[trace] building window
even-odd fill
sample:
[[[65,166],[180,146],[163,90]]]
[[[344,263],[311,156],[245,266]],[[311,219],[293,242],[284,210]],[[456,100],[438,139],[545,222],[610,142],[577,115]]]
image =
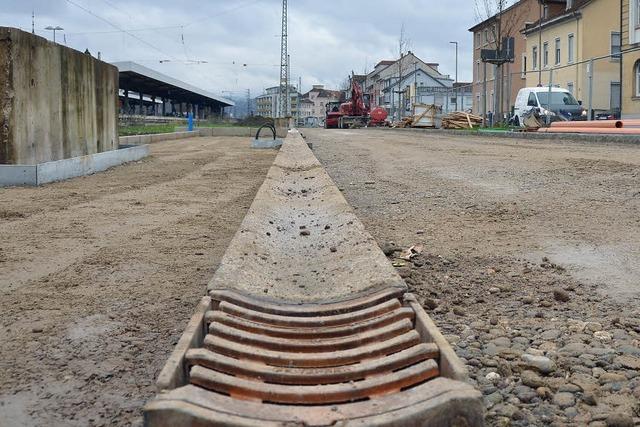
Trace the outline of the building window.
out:
[[[480,37],[480,33],[478,33],[480,32],[476,33],[475,37],[476,47],[480,47],[481,45]]]
[[[621,87],[620,82],[610,82],[610,109],[612,113],[616,113],[620,111],[620,103]]]
[[[548,67],[549,61],[549,55],[548,42],[545,42],[543,45],[543,66],[544,68]]]
[[[487,44],[489,40],[488,35],[488,31],[486,28],[484,31],[484,43]]]
[[[573,63],[574,61],[574,36],[575,35],[571,34],[568,37],[568,63]]]
[[[560,42],[560,38],[556,38],[555,41],[555,65],[560,65],[561,59],[561,53]]]
[[[634,91],[635,97],[640,97],[640,60],[639,60],[635,63],[634,67],[635,81],[635,89]]]
[[[522,59],[521,78],[526,78],[527,70],[527,56],[523,52]]]
[[[480,70],[480,61],[477,61],[476,66],[476,81],[479,82],[481,81]]]
[[[573,95],[575,95],[574,92],[574,84],[573,82],[569,82],[568,84],[567,82],[567,88],[569,92]]]
[[[618,32],[612,32],[611,35],[611,58],[615,60],[619,60],[621,57],[621,34]]]
[[[534,46],[532,50],[532,69],[534,70],[538,69],[538,50],[537,46]]]
[[[543,19],[548,19],[548,5],[544,5],[543,10]]]
[[[632,0],[633,2],[633,6],[635,21],[635,25],[636,29],[640,28],[640,0]]]

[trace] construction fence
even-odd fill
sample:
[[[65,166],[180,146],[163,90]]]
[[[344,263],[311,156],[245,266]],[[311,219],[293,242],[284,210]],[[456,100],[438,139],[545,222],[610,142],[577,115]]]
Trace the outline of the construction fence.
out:
[[[522,70],[514,70],[511,64],[502,65],[502,74],[497,66],[490,64],[481,64],[486,70],[487,80],[477,81],[472,84],[473,89],[472,112],[482,116],[488,121],[499,122],[509,122],[513,116],[518,89],[525,87],[548,87],[565,89],[572,94],[576,102],[582,106],[590,120],[620,118],[624,116],[633,117],[640,113],[640,106],[633,108],[631,101],[640,96],[640,50],[635,48],[625,50],[613,49],[613,53],[584,60],[575,60],[561,66],[560,61],[566,62],[566,58],[560,57],[560,52],[545,51],[530,64],[531,69],[524,69],[527,65],[525,60]]]

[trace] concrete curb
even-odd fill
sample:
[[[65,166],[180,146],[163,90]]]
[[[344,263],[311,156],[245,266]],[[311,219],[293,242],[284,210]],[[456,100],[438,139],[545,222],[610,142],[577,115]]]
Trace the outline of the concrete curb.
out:
[[[139,160],[148,156],[150,152],[148,145],[126,147],[116,150],[33,165],[0,165],[0,187],[17,186],[35,186],[82,176],[88,175],[130,162]]]
[[[227,288],[284,301],[308,302],[340,300],[360,292],[387,287],[399,287],[406,290],[406,285],[378,247],[374,238],[367,232],[355,213],[298,132],[291,131],[287,138],[237,233],[226,252],[219,267],[209,285],[208,290]]]
[[[461,425],[482,426],[484,420],[482,394],[464,381],[468,375],[465,367],[414,296],[407,294],[407,286],[392,266],[298,132],[291,131],[207,288],[210,297],[203,298],[157,381],[159,394],[144,407],[145,425],[151,427],[167,427],[175,425],[210,426],[251,426],[284,425],[299,420],[300,425],[384,426],[427,425],[440,426],[451,425],[454,420]],[[398,390],[376,400],[319,404],[322,399],[300,405],[253,402],[240,398],[242,385],[237,390],[237,396],[220,395],[194,380],[194,370],[190,370],[189,352],[202,350],[227,353],[210,345],[226,337],[213,329],[215,314],[228,314],[257,323],[248,330],[255,339],[262,327],[272,326],[319,330],[336,324],[356,325],[371,316],[379,318],[378,308],[389,303],[398,309],[409,309],[413,313],[412,332],[422,345],[434,345],[438,352],[438,378],[423,382],[406,392]],[[304,367],[340,369],[340,358],[327,363],[299,364],[300,352],[293,357],[282,340],[274,347],[229,338],[229,349],[237,344],[251,346],[250,352],[284,349],[274,366]],[[362,302],[359,298],[371,298],[376,291],[385,294],[384,299]],[[377,350],[372,348],[361,349],[368,358],[375,357]],[[294,387],[296,383],[279,384],[272,387]],[[250,311],[245,317],[233,308]],[[253,384],[263,382],[265,377],[258,377]],[[252,380],[248,374],[237,381]],[[359,345],[347,351],[357,353]],[[385,371],[381,376],[395,375]],[[317,350],[328,357],[326,350]]]
[[[201,136],[198,130],[191,132],[179,132],[156,134],[143,135],[125,136],[119,138],[120,145],[140,145],[154,143],[169,140],[183,139],[197,137]]]
[[[370,128],[374,130],[386,132],[392,131],[422,133],[429,135],[460,136],[479,138],[491,138],[516,139],[538,141],[565,142],[590,143],[613,144],[627,144],[640,145],[640,136],[633,135],[589,134],[565,133],[560,134],[529,132],[478,132],[454,130],[436,129],[393,128]]]

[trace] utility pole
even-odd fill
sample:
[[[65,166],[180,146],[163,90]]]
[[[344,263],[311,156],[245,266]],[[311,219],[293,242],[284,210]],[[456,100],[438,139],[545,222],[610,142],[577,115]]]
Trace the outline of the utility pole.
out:
[[[279,101],[278,117],[282,118],[286,117],[289,103],[288,91],[289,93],[288,84],[289,80],[288,71],[288,11],[287,0],[282,0],[282,21],[281,44],[280,76]]]
[[[291,117],[292,115],[291,96],[290,91],[291,87],[290,80],[290,55],[287,55],[287,81],[286,90],[287,106],[286,113],[285,117]]]
[[[539,4],[539,23],[538,28],[539,38],[538,51],[537,56],[538,54],[537,62],[538,70],[538,86],[542,86],[542,53],[543,55],[542,48],[542,28],[543,10],[543,6],[541,1]]]
[[[36,35],[35,34],[35,12],[36,11],[32,10],[32,34]]]
[[[251,108],[252,104],[251,97],[251,93],[250,89],[247,89],[247,117],[250,117],[251,115]]]
[[[459,43],[456,41],[451,41],[450,44],[454,44],[455,46],[455,85],[453,86],[457,85],[458,81],[458,53]],[[457,88],[454,88],[454,94],[456,101],[456,111],[462,111],[458,107],[458,97]]]
[[[297,95],[297,122],[296,127],[300,125],[301,113],[301,88],[302,84],[301,81],[301,77],[299,77]]]

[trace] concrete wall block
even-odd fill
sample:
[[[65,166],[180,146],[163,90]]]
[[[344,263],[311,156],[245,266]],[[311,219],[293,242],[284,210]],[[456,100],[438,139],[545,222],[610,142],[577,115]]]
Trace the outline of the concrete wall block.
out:
[[[37,170],[35,165],[0,165],[0,187],[21,186],[33,186],[37,185]]]
[[[88,175],[130,162],[141,160],[149,155],[149,147],[145,145],[116,150],[52,162],[43,163],[36,166],[37,170],[37,185],[58,181],[80,176]]]
[[[118,147],[117,126],[118,68],[83,53],[49,41],[44,38],[13,28],[0,27],[0,98],[2,102],[0,130],[0,164],[35,164],[113,150]]]

